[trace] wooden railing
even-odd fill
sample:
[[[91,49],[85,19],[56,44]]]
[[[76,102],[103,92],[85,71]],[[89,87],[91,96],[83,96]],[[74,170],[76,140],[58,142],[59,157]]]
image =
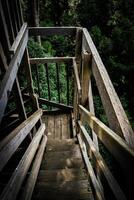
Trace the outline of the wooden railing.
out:
[[[40,109],[39,109],[32,115],[22,123],[14,130],[11,132],[9,136],[8,136],[0,142],[0,173],[4,167],[5,167],[9,160],[11,160],[13,156],[16,152],[18,148],[25,139],[25,138],[29,136],[31,131],[34,129],[34,134],[32,134],[31,141],[25,152],[11,176],[0,197],[1,200],[8,199],[16,199],[22,184],[26,176],[30,166],[32,166],[30,175],[29,176],[24,191],[28,191],[23,193],[23,197],[27,196],[31,197],[38,173],[42,159],[47,140],[47,136],[44,133],[45,129],[45,125],[41,123],[40,125],[40,123],[40,119],[42,114],[42,110]],[[39,124],[38,129],[36,125],[39,123]],[[34,162],[32,164],[32,162],[34,158]]]
[[[120,200],[125,199],[131,199],[131,195],[134,196],[133,190],[132,181],[134,177],[133,171],[134,165],[134,134],[120,101],[111,82],[107,72],[94,44],[87,30],[79,28],[77,31],[77,40],[79,43],[76,47],[76,56],[73,60],[75,80],[74,106],[73,125],[73,129],[74,135],[77,135],[83,156],[91,182],[93,187],[94,195],[95,199],[107,199],[111,200],[116,199]],[[97,118],[96,119],[95,114],[93,100],[91,76],[94,76],[101,100],[107,116],[109,127],[107,126]],[[122,172],[123,180],[114,176],[106,162],[101,154],[100,148],[100,142],[105,146],[107,150],[116,161],[118,167],[118,171]],[[85,125],[86,123],[91,128],[90,135]]]

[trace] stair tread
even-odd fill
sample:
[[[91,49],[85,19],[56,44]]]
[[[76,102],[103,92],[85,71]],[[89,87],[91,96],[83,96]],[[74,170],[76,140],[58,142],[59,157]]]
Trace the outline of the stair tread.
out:
[[[46,149],[46,152],[43,159],[47,160],[54,159],[59,159],[61,157],[65,159],[70,158],[77,157],[75,158],[79,158],[83,157],[81,155],[81,153],[79,148],[80,147],[75,145],[74,147],[67,151],[54,151],[56,152],[49,150]]]
[[[49,139],[48,142],[47,146],[47,150],[54,151],[54,152],[57,151],[67,151],[73,148],[74,148],[75,144],[75,140],[73,139],[72,139],[56,140],[58,139],[54,140],[55,139]]]
[[[77,180],[82,180],[87,179],[87,175],[85,170],[83,169],[78,169],[74,168],[70,169],[66,168],[65,169],[53,170],[40,170],[40,172],[39,172],[37,181],[42,182],[55,181],[59,183],[59,182],[63,182]]]
[[[72,195],[77,196],[81,196],[86,194],[90,194],[91,192],[91,188],[89,186],[88,180],[81,180],[77,181],[71,181],[59,183],[55,182],[37,182],[34,192],[34,196],[43,196],[45,197],[50,196],[48,197],[54,196],[58,196],[62,195],[67,196],[65,195],[70,196]]]
[[[48,160],[43,160],[41,166],[41,170],[44,169],[57,169],[72,168],[84,168],[84,164],[82,159],[80,158],[65,158],[67,159],[61,158],[56,159],[58,158],[54,159]]]

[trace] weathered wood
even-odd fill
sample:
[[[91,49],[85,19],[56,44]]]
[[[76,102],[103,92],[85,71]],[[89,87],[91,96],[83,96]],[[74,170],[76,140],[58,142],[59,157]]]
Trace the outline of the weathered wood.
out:
[[[53,63],[61,63],[72,62],[73,57],[45,57],[43,58],[30,58],[30,63],[33,64],[38,64]]]
[[[82,92],[82,105],[85,106],[87,105],[88,100],[89,84],[91,73],[91,57],[92,57],[91,53],[89,53],[85,51],[84,53],[83,51],[82,60],[82,78],[81,82]]]
[[[13,57],[9,65],[8,70],[7,70],[3,80],[2,81],[0,91],[0,123],[3,116],[6,106],[8,100],[9,94],[11,90],[16,77],[19,66],[21,62],[22,56],[23,58],[24,51],[26,47],[28,39],[28,34],[27,29],[23,36],[21,41],[19,47]]]
[[[78,94],[79,99],[81,99],[81,86],[78,72],[78,67],[75,59],[73,59],[73,65],[75,78],[77,86]]]
[[[81,56],[82,44],[82,35],[83,33],[82,28],[78,27],[80,28],[77,28],[76,35],[75,49],[75,56],[77,61],[80,61],[81,60]]]
[[[110,171],[105,162],[103,158],[100,153],[96,150],[96,146],[95,145],[91,139],[85,128],[81,123],[79,120],[79,125],[82,132],[82,134],[84,137],[89,146],[90,151],[91,149],[92,155],[93,153],[96,159],[97,165],[97,167],[98,165],[100,169],[107,181],[117,200],[125,200],[127,199],[121,189],[117,182]]]
[[[70,35],[74,36],[76,33],[76,27],[29,27],[29,34],[32,36],[38,36],[36,35],[45,36],[60,35],[68,35],[66,36]]]
[[[86,47],[89,52],[91,52],[93,57],[92,62],[93,67],[92,65],[93,74],[95,78],[96,82],[102,101],[109,122],[110,128],[122,137],[124,137],[130,147],[134,148],[134,134],[126,115],[124,110],[118,97],[113,86],[111,81],[105,68],[100,57],[94,44],[87,30],[85,29],[83,29],[83,36],[86,43]]]
[[[104,196],[103,192],[100,185],[99,186],[99,182],[97,180],[91,164],[88,157],[86,147],[84,142],[83,142],[81,137],[80,134],[77,134],[78,139],[80,146],[82,154],[83,155],[84,161],[86,165],[87,170],[89,175],[95,191],[96,199],[99,200],[103,200],[105,199]]]
[[[21,28],[17,35],[16,39],[15,40],[10,49],[10,53],[12,54],[16,54],[15,53],[20,43],[20,41],[21,41],[23,36],[26,31],[27,27],[27,23],[24,23]]]
[[[25,179],[26,175],[27,172],[33,159],[37,149],[40,141],[44,132],[45,128],[45,125],[41,124],[43,125],[41,126],[36,134],[33,139],[26,151],[18,165],[11,177],[8,183],[2,193],[0,197],[1,200],[7,200],[5,199],[12,200],[13,197],[14,199],[15,200],[17,197],[17,195],[19,191],[23,181]]]
[[[87,110],[82,106],[80,105],[79,107],[81,112],[83,113],[83,116],[88,123],[91,129],[94,130],[98,137],[101,141],[107,148],[120,164],[123,170],[128,174],[128,171],[131,172],[134,166],[134,153],[131,148],[127,145],[125,141],[114,132],[108,127],[103,123]]]
[[[67,106],[63,104],[59,103],[58,103],[51,101],[48,100],[43,98],[39,98],[38,101],[39,99],[39,103],[51,106],[59,108],[65,110],[71,110],[69,111],[73,110],[73,107],[71,106]]]
[[[42,110],[41,109],[37,111],[22,123],[14,130],[2,141],[1,140],[0,147],[0,160],[2,160],[2,162],[0,162],[0,171],[2,170],[5,165],[8,161],[19,146],[26,137],[37,122],[40,118],[42,114]]]
[[[45,134],[44,136],[41,143],[37,154],[32,167],[31,171],[26,184],[24,190],[24,191],[20,199],[23,200],[29,200],[31,199],[34,188],[37,178],[41,163],[43,156],[47,141],[47,137]]]

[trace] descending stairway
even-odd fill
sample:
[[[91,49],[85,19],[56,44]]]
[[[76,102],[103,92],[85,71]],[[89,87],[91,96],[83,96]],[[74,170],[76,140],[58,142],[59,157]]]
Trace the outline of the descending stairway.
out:
[[[48,143],[46,149],[46,153],[45,151],[40,170],[35,187],[32,199],[43,200],[43,199],[50,200],[56,199],[61,200],[73,199],[76,200],[87,200],[85,199],[91,200],[93,199],[90,186],[89,184],[87,175],[84,166],[81,154],[79,147],[76,143],[75,139],[68,139],[60,140],[48,139]]]

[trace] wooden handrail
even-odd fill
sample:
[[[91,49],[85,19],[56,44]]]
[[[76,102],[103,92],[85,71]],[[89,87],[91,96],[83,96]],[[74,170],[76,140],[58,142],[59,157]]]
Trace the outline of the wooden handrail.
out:
[[[92,70],[94,77],[96,81],[97,87],[99,91],[100,96],[107,116],[110,127],[110,128],[123,138],[125,138],[125,139],[130,147],[134,148],[134,134],[126,115],[124,110],[118,97],[113,86],[105,67],[95,46],[93,42],[89,33],[88,33],[87,29],[83,28],[83,41],[85,50],[91,53],[92,55]]]
[[[80,112],[83,114],[83,118],[89,125],[92,130],[94,130],[98,137],[101,141],[107,148],[120,164],[123,170],[125,170],[126,174],[129,170],[131,171],[134,167],[134,151],[127,145],[125,141],[108,127],[98,119],[86,109],[81,105],[79,105]]]
[[[119,185],[113,176],[106,164],[103,158],[99,152],[100,151],[96,150],[96,147],[94,143],[91,138],[87,132],[85,128],[80,121],[78,123],[83,135],[86,142],[89,146],[89,150],[91,150],[92,154],[95,156],[97,165],[99,166],[99,168],[103,174],[106,180],[115,196],[117,200],[125,200],[127,199],[121,189]]]
[[[38,64],[53,63],[59,63],[72,62],[72,61],[74,57],[46,57],[42,58],[30,58],[30,63],[33,64]]]
[[[0,162],[0,171],[2,170],[5,165],[17,149],[22,142],[30,132],[31,130],[35,125],[40,118],[42,114],[42,110],[40,109],[33,114],[27,119],[22,123],[14,130],[2,141],[1,140],[0,147],[0,160],[3,162]]]

